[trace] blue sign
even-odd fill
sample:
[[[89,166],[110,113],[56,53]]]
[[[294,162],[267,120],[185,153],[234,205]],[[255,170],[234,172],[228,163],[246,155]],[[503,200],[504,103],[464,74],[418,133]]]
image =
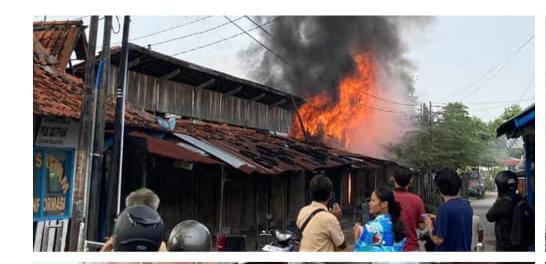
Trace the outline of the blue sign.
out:
[[[54,220],[67,219],[71,217],[74,173],[74,149],[50,148],[44,148],[36,147],[34,150],[33,169],[34,167],[33,180],[33,221]]]

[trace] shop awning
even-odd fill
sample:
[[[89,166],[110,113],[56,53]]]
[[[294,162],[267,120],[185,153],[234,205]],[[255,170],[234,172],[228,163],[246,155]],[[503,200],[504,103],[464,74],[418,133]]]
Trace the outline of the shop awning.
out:
[[[222,162],[209,156],[204,155],[201,153],[197,152],[171,141],[166,140],[157,138],[146,134],[141,132],[130,132],[129,134],[132,145],[133,144],[140,148],[146,149],[149,153],[160,156],[173,159],[208,164],[223,164]]]

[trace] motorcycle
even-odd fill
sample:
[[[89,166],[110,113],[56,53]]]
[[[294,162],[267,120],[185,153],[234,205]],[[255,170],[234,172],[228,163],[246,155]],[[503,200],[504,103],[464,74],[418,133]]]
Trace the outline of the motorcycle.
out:
[[[269,252],[287,252],[298,251],[299,246],[299,242],[295,234],[290,231],[286,231],[282,232],[278,230],[275,230],[275,238],[276,240],[272,242],[267,244],[262,247],[262,251]],[[271,231],[264,231],[259,235],[266,236],[272,236]]]

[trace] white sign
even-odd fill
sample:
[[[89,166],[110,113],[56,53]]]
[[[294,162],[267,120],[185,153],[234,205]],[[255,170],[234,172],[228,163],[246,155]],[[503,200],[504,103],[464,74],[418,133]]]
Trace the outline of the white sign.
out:
[[[77,148],[78,141],[79,127],[79,123],[69,119],[49,117],[44,117],[41,122],[40,126],[36,140],[36,146],[45,147]]]

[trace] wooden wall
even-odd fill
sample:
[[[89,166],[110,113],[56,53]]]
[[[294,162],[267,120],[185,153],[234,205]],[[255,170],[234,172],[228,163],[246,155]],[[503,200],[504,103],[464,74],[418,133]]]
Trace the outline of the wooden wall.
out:
[[[209,90],[197,88],[172,81],[163,80],[142,74],[130,71],[128,75],[128,82],[127,101],[134,106],[146,110],[177,114],[188,117],[255,128],[265,129],[282,132],[288,132],[291,126],[292,112],[288,110],[232,96]],[[108,93],[114,96],[118,72],[116,67],[112,66],[110,79],[112,90]]]

